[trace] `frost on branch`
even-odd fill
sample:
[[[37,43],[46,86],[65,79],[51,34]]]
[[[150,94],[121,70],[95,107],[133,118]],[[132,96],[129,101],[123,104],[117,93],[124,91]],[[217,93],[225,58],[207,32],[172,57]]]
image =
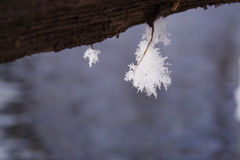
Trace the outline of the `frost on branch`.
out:
[[[88,48],[85,52],[83,58],[87,59],[88,57],[89,61],[89,66],[92,67],[92,63],[95,63],[99,61],[98,56],[98,54],[102,53],[99,51],[101,50],[95,50],[91,48]]]
[[[149,46],[149,47],[145,55],[144,55],[144,51],[146,50],[148,44],[151,39],[152,28],[151,28],[147,26],[146,27],[145,31],[142,36],[142,41],[139,43],[138,48],[135,54],[136,56],[137,65],[134,65],[133,63],[129,65],[130,69],[129,70],[126,74],[124,80],[127,81],[132,81],[134,87],[138,89],[138,91],[145,92],[146,92],[149,97],[153,94],[156,98],[157,97],[157,93],[156,89],[158,88],[161,89],[161,83],[165,88],[167,91],[167,87],[171,84],[170,72],[166,66],[170,64],[165,62],[165,61],[167,57],[162,57],[160,50],[160,48],[155,48],[155,45],[160,42],[161,42],[165,45],[163,46],[170,44],[170,39],[167,37],[171,34],[166,32],[166,21],[162,17],[160,18],[154,22],[154,32],[152,42]],[[143,55],[144,57],[142,60]]]

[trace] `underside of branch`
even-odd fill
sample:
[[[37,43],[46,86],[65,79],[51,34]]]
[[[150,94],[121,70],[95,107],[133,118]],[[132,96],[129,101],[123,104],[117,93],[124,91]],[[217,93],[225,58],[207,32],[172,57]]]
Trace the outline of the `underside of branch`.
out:
[[[209,6],[213,5],[218,6],[223,4],[240,2],[240,0],[164,0],[82,0],[0,0],[0,63],[6,63],[23,57],[37,53],[54,51],[56,52],[68,48],[84,45],[88,45],[96,43],[115,36],[133,26],[144,23],[151,25],[155,19],[161,16],[165,17],[176,13],[199,7],[206,9]]]

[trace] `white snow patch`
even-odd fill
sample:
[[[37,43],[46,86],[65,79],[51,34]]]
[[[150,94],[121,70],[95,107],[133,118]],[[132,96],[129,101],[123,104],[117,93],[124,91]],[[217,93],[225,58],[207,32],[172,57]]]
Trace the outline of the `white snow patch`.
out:
[[[160,50],[160,48],[156,48],[155,45],[160,42],[161,42],[165,45],[169,45],[171,40],[167,37],[170,36],[170,33],[166,32],[166,23],[165,19],[161,17],[162,18],[160,18],[154,22],[154,31],[152,43],[150,45],[145,55],[142,54],[144,54],[145,49],[146,49],[151,37],[152,28],[151,28],[147,26],[146,27],[145,31],[142,36],[142,41],[139,43],[138,48],[135,54],[136,56],[137,65],[134,65],[132,62],[129,66],[129,70],[126,74],[124,80],[127,81],[132,81],[134,87],[138,89],[138,91],[145,92],[146,92],[147,96],[151,96],[153,94],[157,99],[157,93],[156,89],[158,88],[161,89],[161,85],[162,83],[165,88],[167,91],[167,88],[171,83],[170,73],[167,67],[165,66],[170,65],[164,61],[168,57],[162,57]],[[143,60],[142,58],[144,56]]]
[[[12,144],[9,139],[6,139],[6,137],[4,137],[3,129],[1,128],[11,126],[17,123],[18,122],[15,115],[7,115],[0,114],[0,159],[3,160],[10,160],[11,158],[11,154],[9,153],[15,144]],[[17,100],[19,95],[20,95],[19,90],[17,85],[13,83],[3,82],[5,81],[0,80],[0,109],[6,107],[6,104],[12,101],[16,101]]]
[[[239,80],[239,84],[235,91],[235,94],[234,94],[237,107],[236,106],[235,116],[238,121],[240,121],[240,82]],[[240,67],[240,60],[239,58],[239,64],[238,62],[239,65],[239,69]]]
[[[0,81],[0,108],[6,107],[5,106],[5,104],[12,100],[16,99],[16,98],[19,94],[19,92],[17,86],[15,84],[9,83],[2,81]]]

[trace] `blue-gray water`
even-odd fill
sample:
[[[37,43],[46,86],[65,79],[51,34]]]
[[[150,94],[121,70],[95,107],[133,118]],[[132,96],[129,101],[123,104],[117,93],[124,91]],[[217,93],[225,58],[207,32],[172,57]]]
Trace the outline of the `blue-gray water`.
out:
[[[234,116],[236,107],[233,94],[239,80],[238,61],[240,49],[240,22],[239,18],[240,4],[232,4],[216,8],[212,7],[205,11],[203,9],[193,10],[173,15],[168,18],[168,32],[171,32],[171,45],[166,47],[160,46],[162,54],[168,57],[167,62],[171,63],[170,68],[171,72],[172,84],[167,90],[158,91],[158,99],[148,97],[143,93],[138,93],[132,84],[123,80],[125,73],[128,69],[127,65],[134,61],[134,54],[144,29],[144,25],[132,27],[120,35],[119,39],[113,38],[94,45],[95,49],[101,50],[99,57],[100,62],[89,68],[86,60],[83,59],[83,54],[88,46],[78,47],[57,53],[47,53],[31,56],[0,67],[3,83],[8,83],[11,91],[15,88],[17,96],[7,100],[13,108],[25,108],[22,112],[10,113],[2,113],[2,117],[15,115],[17,127],[20,123],[24,129],[20,129],[5,133],[6,126],[1,128],[3,133],[0,137],[4,143],[0,152],[0,160],[13,160],[18,159],[27,160],[132,160],[239,160],[238,151],[239,125]],[[23,134],[29,129],[31,130],[31,134]],[[6,88],[2,93],[6,93],[10,89]],[[1,108],[10,106],[1,104]],[[12,136],[7,136],[3,134],[12,134]]]

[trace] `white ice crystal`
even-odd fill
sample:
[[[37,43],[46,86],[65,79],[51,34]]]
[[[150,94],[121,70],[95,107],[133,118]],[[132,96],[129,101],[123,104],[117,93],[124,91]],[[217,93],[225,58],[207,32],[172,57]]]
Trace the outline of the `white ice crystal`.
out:
[[[87,59],[88,57],[89,61],[89,66],[92,67],[92,63],[95,63],[99,61],[98,56],[98,54],[102,53],[99,51],[101,50],[95,50],[90,47],[90,48],[87,49],[84,54],[83,58]]]
[[[126,74],[124,80],[127,81],[132,81],[134,87],[138,89],[138,91],[145,92],[149,96],[154,95],[157,99],[157,93],[156,89],[158,88],[161,89],[161,85],[162,83],[165,88],[167,91],[167,87],[171,84],[170,72],[166,66],[167,65],[169,64],[165,62],[166,57],[162,57],[160,50],[160,48],[156,48],[155,45],[160,42],[161,42],[165,45],[166,45],[170,44],[170,40],[168,37],[170,34],[166,32],[166,23],[165,19],[161,17],[162,18],[160,18],[154,22],[154,33],[152,42],[149,47],[143,59],[142,58],[144,53],[151,38],[151,36],[152,28],[151,28],[147,26],[142,36],[142,41],[139,43],[138,48],[135,54],[136,56],[137,65],[134,65],[133,63],[129,65],[130,69],[129,70]]]

